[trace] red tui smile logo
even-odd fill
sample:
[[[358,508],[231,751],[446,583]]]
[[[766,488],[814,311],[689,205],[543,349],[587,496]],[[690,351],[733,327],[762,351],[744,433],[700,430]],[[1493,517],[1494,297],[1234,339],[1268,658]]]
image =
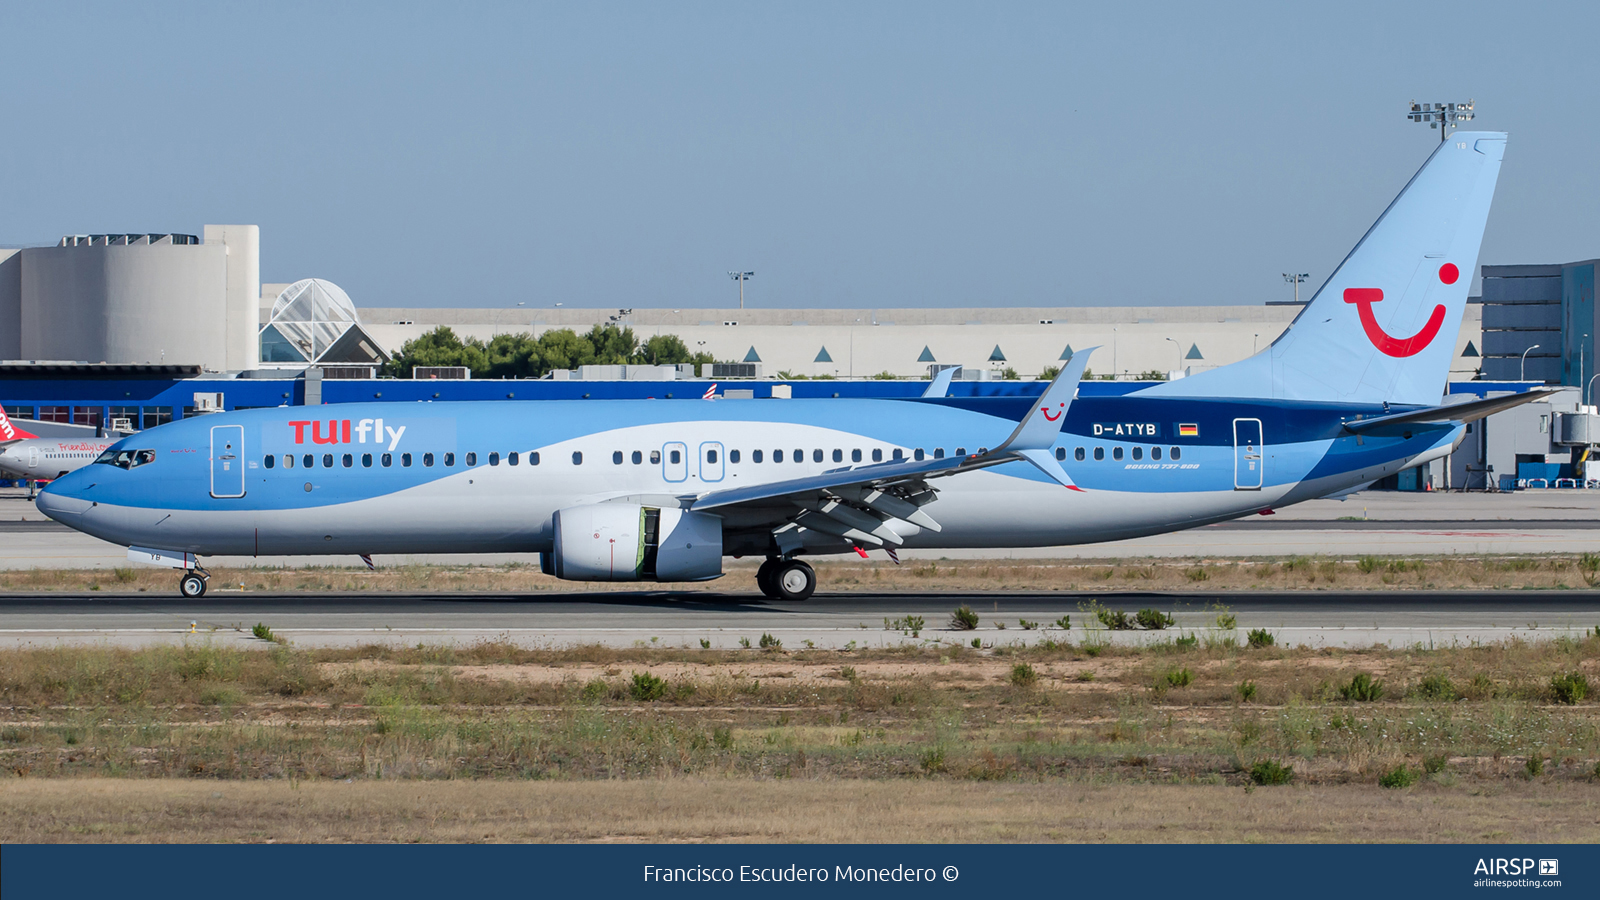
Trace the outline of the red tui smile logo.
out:
[[[1061,407],[1053,413],[1048,409],[1041,406],[1040,411],[1048,421],[1055,422],[1059,420],[1064,413],[1065,404],[1062,403],[1057,405]]]
[[[1397,338],[1386,333],[1376,320],[1371,304],[1384,300],[1383,290],[1376,288],[1348,288],[1343,293],[1344,302],[1357,305],[1359,318],[1367,336],[1378,350],[1388,356],[1400,358],[1413,356],[1429,346],[1437,335],[1445,319],[1447,309],[1442,305],[1436,305],[1424,326],[1415,334],[1407,338]],[[1459,270],[1454,264],[1444,263],[1438,273],[1439,280],[1446,285],[1455,283],[1459,277]]]

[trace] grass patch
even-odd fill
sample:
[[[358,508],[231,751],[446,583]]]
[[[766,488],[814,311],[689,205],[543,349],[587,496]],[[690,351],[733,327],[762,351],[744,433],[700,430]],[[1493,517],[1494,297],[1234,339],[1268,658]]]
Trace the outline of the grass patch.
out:
[[[963,605],[956,608],[952,613],[949,620],[949,627],[953,630],[974,630],[979,627],[979,616],[968,605]]]

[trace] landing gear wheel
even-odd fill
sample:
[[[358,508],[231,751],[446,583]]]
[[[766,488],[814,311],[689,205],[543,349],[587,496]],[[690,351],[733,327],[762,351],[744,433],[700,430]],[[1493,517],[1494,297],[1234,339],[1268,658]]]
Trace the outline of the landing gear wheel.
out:
[[[189,572],[182,576],[179,586],[181,596],[192,599],[201,597],[206,593],[207,579],[197,572]]]
[[[787,560],[778,565],[771,580],[775,589],[776,599],[788,601],[805,601],[813,594],[816,586],[816,575],[811,566],[801,560]]]
[[[778,599],[779,595],[775,580],[775,573],[782,560],[775,558],[768,558],[760,565],[755,576],[758,588],[764,596],[773,599]]]

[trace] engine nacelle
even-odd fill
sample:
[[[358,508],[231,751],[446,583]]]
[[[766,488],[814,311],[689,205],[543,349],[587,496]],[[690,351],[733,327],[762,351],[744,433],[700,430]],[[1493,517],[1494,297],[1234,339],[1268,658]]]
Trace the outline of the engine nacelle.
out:
[[[626,503],[601,503],[558,510],[554,515],[554,552],[540,555],[542,571],[568,581],[703,581],[722,576],[722,519],[717,516],[671,508],[661,509]]]

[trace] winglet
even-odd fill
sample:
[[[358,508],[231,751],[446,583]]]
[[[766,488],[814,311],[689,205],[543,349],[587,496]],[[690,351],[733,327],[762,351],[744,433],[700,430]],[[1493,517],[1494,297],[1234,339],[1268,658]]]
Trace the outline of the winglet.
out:
[[[1018,455],[1063,486],[1071,490],[1080,491],[1084,490],[1075,484],[1049,451],[1036,449],[1023,449],[1014,452]]]
[[[922,396],[922,398],[944,398],[948,390],[954,376],[962,367],[958,365],[941,370],[934,378]]]
[[[1099,347],[1089,347],[1076,352],[1022,420],[1009,438],[992,452],[998,454],[1012,451],[1035,450],[1047,450],[1053,446],[1060,432],[1062,423],[1073,400],[1090,356]]]

